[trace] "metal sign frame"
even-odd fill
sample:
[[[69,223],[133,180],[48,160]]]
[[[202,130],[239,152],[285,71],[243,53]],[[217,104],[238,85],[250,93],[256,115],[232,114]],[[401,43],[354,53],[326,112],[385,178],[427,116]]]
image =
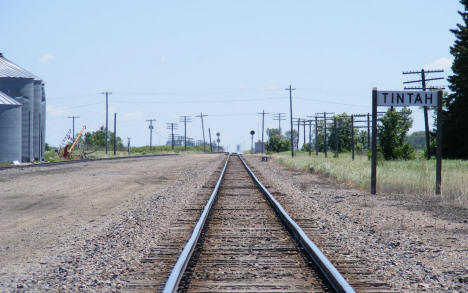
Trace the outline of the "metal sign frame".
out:
[[[373,88],[372,93],[372,146],[371,169],[371,194],[376,194],[376,186],[377,164],[377,106],[384,106],[388,107],[393,106],[404,106],[404,103],[396,103],[393,105],[391,104],[379,105],[378,100],[379,92],[377,88]],[[427,93],[437,94],[437,131],[436,136],[437,140],[436,161],[436,177],[435,194],[439,195],[441,192],[441,176],[442,162],[441,158],[442,154],[442,114],[441,116],[442,108],[442,101],[443,93],[441,89],[436,92],[424,92]],[[419,92],[411,92],[405,91],[404,94],[414,94],[415,97],[416,95],[421,93]],[[410,104],[406,106],[420,106],[416,105]],[[392,93],[392,91],[385,91],[385,93]],[[395,94],[398,91],[394,91]]]

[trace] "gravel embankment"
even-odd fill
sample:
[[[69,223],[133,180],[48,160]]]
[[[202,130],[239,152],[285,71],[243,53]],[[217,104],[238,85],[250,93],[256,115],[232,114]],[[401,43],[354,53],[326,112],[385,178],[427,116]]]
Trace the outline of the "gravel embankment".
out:
[[[178,218],[184,208],[195,203],[197,192],[224,160],[225,155],[182,155],[171,157],[82,163],[57,167],[9,170],[0,172],[0,255],[0,292],[61,291],[73,292],[86,291],[119,291],[124,288],[127,276],[137,269],[142,258],[149,253],[149,248],[164,240],[172,220]]]
[[[436,200],[412,195],[379,194],[372,197],[368,192],[349,188],[324,177],[306,172],[291,170],[273,161],[261,162],[259,157],[246,155],[246,160],[264,183],[270,185],[270,191],[276,191],[285,194],[280,201],[293,218],[308,218],[319,222],[328,237],[335,240],[347,250],[352,251],[353,256],[365,260],[366,266],[372,268],[378,278],[399,291],[412,292],[426,291],[439,292],[468,292],[468,210],[442,205]]]

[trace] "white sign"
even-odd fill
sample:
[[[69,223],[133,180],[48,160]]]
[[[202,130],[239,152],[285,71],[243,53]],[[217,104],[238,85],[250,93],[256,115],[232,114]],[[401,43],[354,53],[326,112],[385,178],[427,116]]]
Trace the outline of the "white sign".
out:
[[[377,91],[377,106],[437,106],[438,92],[436,91]]]

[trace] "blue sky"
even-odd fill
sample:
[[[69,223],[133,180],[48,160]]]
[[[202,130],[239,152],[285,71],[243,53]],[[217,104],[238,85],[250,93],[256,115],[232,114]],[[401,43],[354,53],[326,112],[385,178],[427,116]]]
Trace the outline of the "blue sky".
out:
[[[167,138],[166,122],[179,122],[180,115],[207,114],[205,125],[221,135],[221,143],[235,150],[235,145],[240,143],[245,150],[250,145],[249,130],[259,130],[260,115],[256,112],[289,112],[288,94],[284,89],[290,84],[294,86],[293,116],[302,117],[325,111],[329,112],[366,113],[370,111],[371,91],[372,87],[389,90],[403,89],[403,80],[412,79],[402,75],[402,71],[424,68],[442,68],[448,70],[452,60],[449,49],[455,39],[449,30],[462,21],[457,12],[463,7],[455,0],[373,1],[110,1],[17,1],[0,0],[2,13],[0,20],[1,51],[9,59],[43,78],[46,83],[47,105],[47,142],[56,146],[71,126],[69,115],[80,116],[76,128],[84,124],[92,131],[105,124],[105,99],[101,92],[111,91],[109,113],[111,126],[114,112],[118,114],[118,135],[123,138],[132,137],[132,144],[141,145],[150,143],[147,119],[156,118],[154,144],[164,144]],[[188,136],[201,139],[201,122],[194,117],[188,127]],[[423,129],[422,111],[414,107],[414,131]],[[276,123],[269,114],[265,121],[266,127],[276,127]],[[448,85],[445,80],[432,85]]]

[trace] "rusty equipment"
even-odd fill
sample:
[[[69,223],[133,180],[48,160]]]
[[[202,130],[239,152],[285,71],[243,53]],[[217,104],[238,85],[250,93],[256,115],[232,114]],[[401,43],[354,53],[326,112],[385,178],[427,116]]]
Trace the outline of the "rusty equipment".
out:
[[[59,156],[60,156],[66,159],[71,159],[72,157],[72,153],[74,149],[77,145],[82,135],[86,128],[85,124],[71,145],[70,147],[70,144],[65,145],[63,152],[59,152]]]

